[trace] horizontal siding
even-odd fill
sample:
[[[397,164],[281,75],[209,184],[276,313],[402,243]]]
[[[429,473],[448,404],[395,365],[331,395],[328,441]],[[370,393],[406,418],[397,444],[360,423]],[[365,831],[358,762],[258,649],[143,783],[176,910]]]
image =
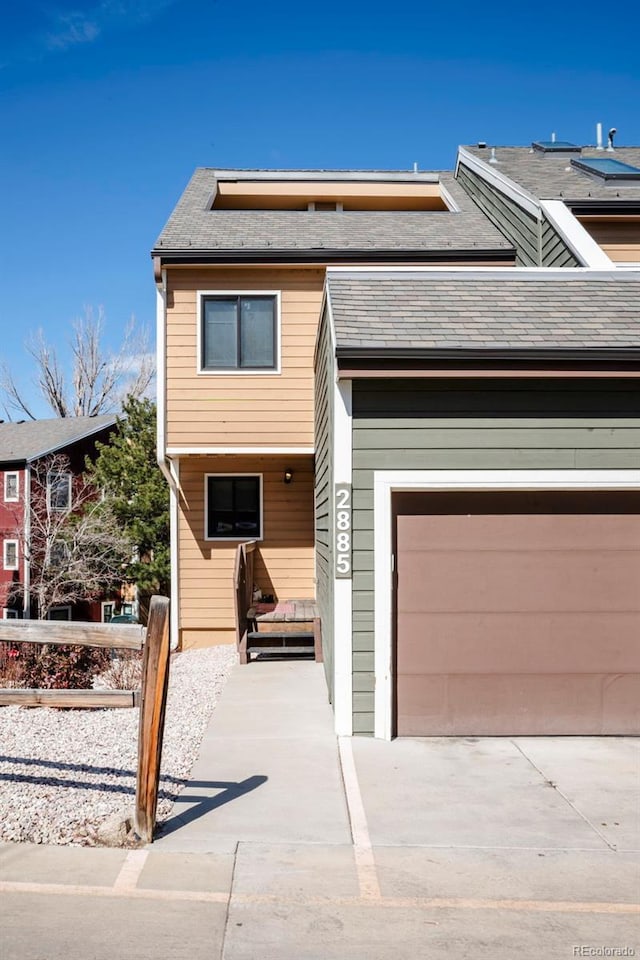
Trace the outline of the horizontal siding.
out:
[[[576,379],[565,384],[524,381],[436,383],[421,381],[353,381],[353,653],[354,691],[371,694],[374,688],[374,530],[373,485],[374,469],[620,469],[640,467],[640,391],[632,384],[606,380],[587,383]],[[371,700],[358,696],[354,702],[354,729],[362,734],[373,732]]]
[[[602,248],[612,261],[622,263],[640,263],[640,223],[638,219],[627,218],[623,220],[608,220],[604,218],[580,218],[582,224],[592,237]]]
[[[313,356],[324,278],[324,269],[209,268],[195,270],[169,269],[167,305],[167,445],[193,447],[255,445],[313,446]],[[235,291],[240,290],[272,290],[281,292],[281,374],[197,374],[197,290]]]
[[[259,544],[254,579],[264,593],[274,593],[278,598],[314,596],[313,457],[275,457],[188,457],[180,460],[180,484],[181,488],[179,534],[180,628],[190,636],[195,631],[230,631],[234,630],[233,575],[237,542],[212,542],[204,539],[204,478],[206,473],[261,473],[263,477],[263,516],[264,538]],[[286,485],[282,482],[285,468],[293,469],[293,481]]]
[[[627,245],[621,244],[600,244],[604,252],[614,263],[640,263],[640,244],[631,244]]]
[[[459,164],[457,180],[491,221],[512,243],[516,251],[517,265],[532,266],[540,265],[540,258],[538,239],[538,220],[494,188],[463,164]]]

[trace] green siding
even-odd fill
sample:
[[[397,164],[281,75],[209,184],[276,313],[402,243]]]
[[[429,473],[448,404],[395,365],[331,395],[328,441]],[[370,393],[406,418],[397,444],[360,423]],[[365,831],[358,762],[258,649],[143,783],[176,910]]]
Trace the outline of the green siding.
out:
[[[548,267],[577,267],[582,265],[545,217],[543,216],[541,228],[542,232],[541,249],[541,265]]]
[[[509,198],[499,192],[466,166],[460,164],[457,177],[458,181],[495,226],[510,240],[516,251],[516,263],[520,266],[540,266],[539,235],[537,218],[521,208]]]
[[[373,474],[379,469],[623,469],[640,467],[640,392],[633,383],[612,380],[584,381],[577,379],[563,382],[514,380],[496,381],[354,381],[353,386],[353,597],[354,691],[373,694],[374,607]],[[369,734],[373,731],[372,702],[360,697],[354,699],[354,732]]]
[[[329,691],[329,698],[333,703],[334,653],[333,626],[333,564],[332,541],[333,526],[332,505],[333,473],[333,399],[334,363],[326,315],[322,320],[319,328],[316,358],[315,383],[315,540],[316,566],[316,597],[321,619],[324,667]]]
[[[466,191],[497,228],[512,242],[516,250],[517,264],[523,266],[572,267],[582,265],[546,218],[542,214],[540,220],[528,212],[473,171],[461,163],[458,169],[458,180]]]

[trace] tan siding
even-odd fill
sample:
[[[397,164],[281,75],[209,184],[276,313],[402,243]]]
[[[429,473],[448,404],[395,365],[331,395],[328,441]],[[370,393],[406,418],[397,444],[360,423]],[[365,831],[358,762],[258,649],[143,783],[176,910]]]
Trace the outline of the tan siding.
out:
[[[179,530],[180,622],[183,645],[198,645],[215,642],[229,642],[233,638],[234,620],[232,583],[237,542],[212,542],[204,539],[204,478],[206,473],[261,473],[263,477],[263,516],[264,538],[260,543],[256,560],[255,581],[265,593],[274,593],[278,598],[314,596],[313,457],[220,457],[194,457],[181,459],[180,478],[182,491]],[[293,482],[285,486],[283,478],[285,468],[293,469]]]
[[[170,270],[168,280],[167,333],[167,440],[168,446],[236,446],[244,444],[255,446],[313,446],[313,355],[324,277],[324,268],[304,269],[211,268],[195,270]],[[276,290],[281,292],[281,373],[260,375],[197,375],[197,290]]]
[[[601,244],[602,249],[613,262],[626,263],[640,263],[640,243],[635,244]]]
[[[579,218],[584,227],[612,261],[624,263],[633,262],[640,262],[640,219],[630,217],[623,219],[589,218]]]

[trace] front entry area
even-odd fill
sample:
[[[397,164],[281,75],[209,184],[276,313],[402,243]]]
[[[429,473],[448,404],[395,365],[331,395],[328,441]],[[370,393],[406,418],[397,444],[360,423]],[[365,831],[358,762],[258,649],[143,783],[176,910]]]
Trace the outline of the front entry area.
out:
[[[394,598],[395,733],[400,736],[475,736],[640,734],[640,494],[633,492],[540,491],[444,492],[397,493],[393,495],[396,571]]]

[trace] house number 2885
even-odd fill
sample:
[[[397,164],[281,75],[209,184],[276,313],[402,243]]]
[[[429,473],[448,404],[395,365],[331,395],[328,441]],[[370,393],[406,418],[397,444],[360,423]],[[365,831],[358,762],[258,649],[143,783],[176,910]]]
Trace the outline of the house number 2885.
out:
[[[352,546],[351,539],[352,533],[351,529],[352,523],[351,486],[347,484],[337,484],[335,488],[335,540],[336,578],[351,578],[351,554]]]

